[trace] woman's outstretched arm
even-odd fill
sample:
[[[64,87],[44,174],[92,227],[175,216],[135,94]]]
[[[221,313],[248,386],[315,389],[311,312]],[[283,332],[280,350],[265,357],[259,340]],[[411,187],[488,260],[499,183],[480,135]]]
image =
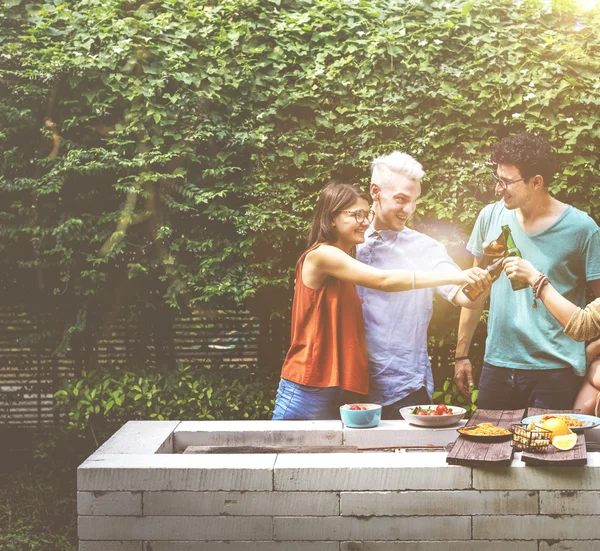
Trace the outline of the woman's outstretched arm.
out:
[[[383,291],[393,292],[441,286],[450,284],[461,285],[468,283],[487,289],[491,283],[491,279],[486,271],[480,268],[473,268],[463,271],[441,272],[433,272],[402,270],[380,270],[367,265],[353,258],[338,248],[330,245],[323,245],[307,254],[303,267],[314,272],[318,277],[327,275],[362,286]]]

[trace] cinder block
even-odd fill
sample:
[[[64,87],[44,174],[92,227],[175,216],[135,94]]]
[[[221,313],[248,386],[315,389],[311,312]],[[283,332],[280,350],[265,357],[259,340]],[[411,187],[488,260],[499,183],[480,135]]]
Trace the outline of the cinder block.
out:
[[[598,551],[600,548],[600,540],[576,541],[568,540],[564,540],[560,542],[551,541],[553,542],[540,541],[539,546],[539,551]]]
[[[540,494],[540,511],[542,514],[573,515],[595,515],[600,514],[600,492],[594,491],[542,491]]]
[[[486,491],[467,490],[465,491],[419,491],[397,492],[341,492],[340,497],[340,514],[344,516],[378,516],[385,515],[390,516],[475,515],[506,514],[538,514],[538,493],[534,491],[527,492]]]
[[[378,490],[456,489],[471,489],[471,468],[447,465],[445,461],[446,454],[442,453],[416,453],[330,454],[283,454],[277,456],[274,473],[274,489],[289,491],[337,491]]]
[[[129,421],[122,427],[106,442],[96,451],[94,455],[116,454],[140,454],[173,453],[173,440],[172,436],[180,421]]]
[[[563,540],[567,538],[584,540],[595,539],[600,539],[600,524],[598,516],[556,516],[516,515],[508,516],[473,516],[473,539],[496,540],[506,539],[541,540]]]
[[[94,542],[90,541],[81,541],[79,544],[79,551],[144,551],[144,542],[140,541],[104,541],[100,542],[98,541]]]
[[[339,494],[330,492],[182,492],[147,492],[143,493],[144,514],[149,516],[156,515],[168,516],[173,515],[197,515],[268,516],[278,515],[297,516],[330,516],[339,514]]]
[[[339,542],[288,542],[263,541],[251,542],[247,541],[243,542],[182,542],[172,541],[170,542],[148,542],[148,546],[146,551],[339,551]]]
[[[344,427],[343,436],[345,445],[357,446],[361,448],[394,447],[443,447],[455,441],[457,437],[456,429],[465,425],[466,421],[462,420],[451,427],[441,428],[425,428],[412,425],[403,420],[382,420],[378,426],[367,430]]]
[[[165,455],[114,455],[92,456],[77,469],[78,491],[159,491],[168,490],[211,491],[226,490],[268,491],[273,489],[273,470],[276,454],[215,455],[195,455],[167,454]]]
[[[600,490],[600,462],[599,453],[588,453],[588,465],[580,467],[572,467],[526,466],[520,459],[520,453],[510,467],[498,468],[473,469],[473,489],[482,490]]]
[[[471,517],[446,516],[448,517],[377,517],[364,519],[353,517],[273,517],[275,540],[299,540],[303,541],[316,540],[333,540],[343,541],[354,540],[358,541],[379,540],[407,541],[471,539]]]
[[[104,515],[129,516],[142,515],[142,492],[77,492],[77,511],[79,515]]]
[[[273,446],[278,445],[295,446],[308,445],[313,446],[342,445],[342,421],[272,421],[250,420],[248,421],[192,421],[182,422],[174,432],[175,442],[175,450],[182,450],[190,446]]]
[[[340,551],[538,551],[537,542],[527,541],[484,541],[480,540],[476,541],[466,541],[440,541],[396,542],[373,541],[353,542],[341,542]]]
[[[78,535],[80,540],[90,540],[94,541],[109,540],[179,541],[242,540],[273,540],[273,532],[272,517],[204,517],[176,516],[134,517],[82,516],[78,518]]]

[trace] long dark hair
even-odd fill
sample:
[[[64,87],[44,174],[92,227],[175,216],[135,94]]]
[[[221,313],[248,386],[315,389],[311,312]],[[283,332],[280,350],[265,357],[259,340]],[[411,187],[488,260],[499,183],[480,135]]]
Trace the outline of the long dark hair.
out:
[[[330,181],[323,189],[319,197],[313,218],[311,227],[307,241],[307,248],[310,248],[319,243],[326,243],[331,244],[337,241],[338,237],[338,232],[332,225],[333,218],[343,210],[347,209],[359,199],[364,199],[369,201],[369,196],[357,186],[337,181]],[[354,246],[350,254],[354,256],[355,249]]]

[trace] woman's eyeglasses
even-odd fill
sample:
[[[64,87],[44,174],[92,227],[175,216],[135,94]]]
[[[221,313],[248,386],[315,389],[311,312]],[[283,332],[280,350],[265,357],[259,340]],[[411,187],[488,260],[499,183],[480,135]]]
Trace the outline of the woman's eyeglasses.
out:
[[[362,224],[366,219],[370,223],[374,220],[374,211],[370,210],[368,211],[361,209],[355,211],[345,210],[340,211],[340,212],[354,216],[358,224]]]

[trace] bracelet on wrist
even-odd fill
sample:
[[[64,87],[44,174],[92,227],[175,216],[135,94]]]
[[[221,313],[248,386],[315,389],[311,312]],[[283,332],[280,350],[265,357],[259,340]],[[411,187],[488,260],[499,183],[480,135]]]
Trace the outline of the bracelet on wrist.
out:
[[[535,288],[539,283],[539,282],[546,276],[542,273],[539,273],[539,275],[535,280],[534,282],[529,285],[533,288]]]
[[[469,359],[469,358],[468,354],[467,356],[462,356],[453,358],[456,360],[454,361],[467,360]]]
[[[549,278],[544,274],[540,274],[540,275],[532,287],[534,296],[532,306],[533,310],[537,308],[537,299],[540,299],[541,291],[544,286],[550,283]]]

